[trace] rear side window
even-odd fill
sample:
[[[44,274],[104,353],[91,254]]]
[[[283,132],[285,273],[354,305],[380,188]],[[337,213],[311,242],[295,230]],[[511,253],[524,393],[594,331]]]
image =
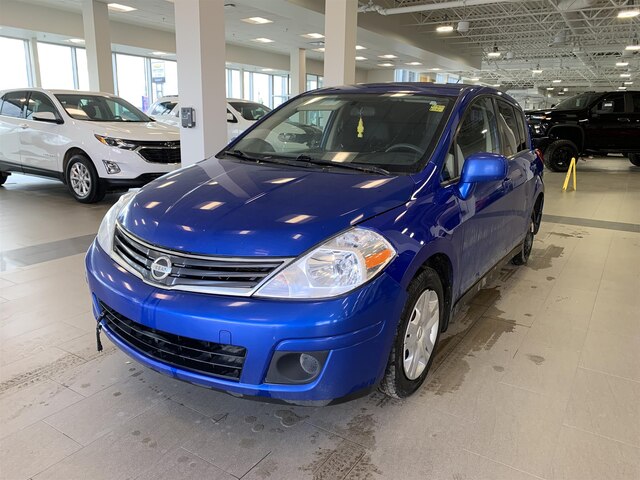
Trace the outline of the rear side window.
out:
[[[633,108],[633,112],[636,113],[640,113],[640,93],[633,93],[632,96]]]
[[[4,95],[2,99],[2,105],[0,108],[0,115],[17,118],[23,118],[24,114],[24,108],[26,101],[27,92],[23,91],[16,92],[10,92]]]
[[[516,154],[520,149],[520,135],[516,117],[516,110],[509,104],[502,100],[497,100],[497,105],[498,109],[497,116],[498,123],[502,136],[502,154],[506,156],[511,156]]]
[[[175,101],[164,101],[155,105],[154,109],[149,113],[152,115],[165,115],[170,113],[176,105],[178,103]]]
[[[516,119],[518,124],[520,141],[519,151],[526,150],[529,148],[527,138],[528,127],[524,119],[523,113],[519,109],[515,109],[516,113]]]

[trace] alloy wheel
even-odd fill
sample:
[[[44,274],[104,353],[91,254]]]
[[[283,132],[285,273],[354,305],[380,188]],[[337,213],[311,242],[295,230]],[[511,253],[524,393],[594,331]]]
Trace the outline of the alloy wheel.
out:
[[[92,184],[90,172],[84,164],[80,162],[76,162],[71,166],[70,173],[70,178],[71,186],[76,195],[81,198],[87,197],[91,190]]]

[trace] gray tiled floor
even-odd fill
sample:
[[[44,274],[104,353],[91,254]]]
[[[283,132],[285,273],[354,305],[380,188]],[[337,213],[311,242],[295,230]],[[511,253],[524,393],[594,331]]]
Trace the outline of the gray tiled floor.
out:
[[[640,170],[622,159],[609,158],[578,163],[578,192],[560,192],[563,175],[547,173],[546,220],[537,239],[529,266],[504,269],[496,284],[480,293],[447,333],[428,384],[406,401],[392,401],[377,393],[350,403],[326,408],[303,408],[251,402],[181,383],[139,366],[105,342],[105,352],[95,353],[94,323],[84,279],[80,244],[96,231],[101,217],[116,197],[95,206],[76,205],[59,184],[14,175],[0,191],[0,451],[0,478],[5,479],[280,479],[510,479],[616,480],[640,478],[640,177]],[[73,237],[74,245],[60,243]]]

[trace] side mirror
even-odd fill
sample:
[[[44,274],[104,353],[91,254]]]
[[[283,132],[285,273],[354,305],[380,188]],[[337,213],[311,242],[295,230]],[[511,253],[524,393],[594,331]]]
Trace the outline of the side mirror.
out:
[[[508,174],[508,160],[504,155],[483,152],[471,154],[464,162],[460,180],[458,185],[458,189],[461,198],[466,200],[470,195],[472,188],[475,183],[502,180],[506,178]]]
[[[48,122],[53,123],[62,123],[54,113],[49,111],[44,111],[40,112],[36,112],[32,114],[32,119],[36,121]]]
[[[230,123],[237,123],[237,119],[235,117],[231,112],[227,112],[227,122]]]

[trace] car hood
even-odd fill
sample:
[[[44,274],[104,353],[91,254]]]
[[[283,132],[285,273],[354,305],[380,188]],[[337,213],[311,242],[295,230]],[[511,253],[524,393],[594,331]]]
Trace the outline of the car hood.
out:
[[[274,165],[256,165],[237,161],[212,158],[157,179],[140,190],[128,206],[120,215],[119,222],[129,232],[150,243],[170,249],[198,254],[230,256],[296,256],[322,241],[351,226],[406,202],[415,188],[414,180],[408,176],[393,177],[337,171],[322,171],[315,168],[302,168]]]
[[[178,128],[167,124],[155,121],[156,122],[82,122],[89,125],[95,134],[119,138],[128,140],[149,141],[180,141],[180,133]]]

